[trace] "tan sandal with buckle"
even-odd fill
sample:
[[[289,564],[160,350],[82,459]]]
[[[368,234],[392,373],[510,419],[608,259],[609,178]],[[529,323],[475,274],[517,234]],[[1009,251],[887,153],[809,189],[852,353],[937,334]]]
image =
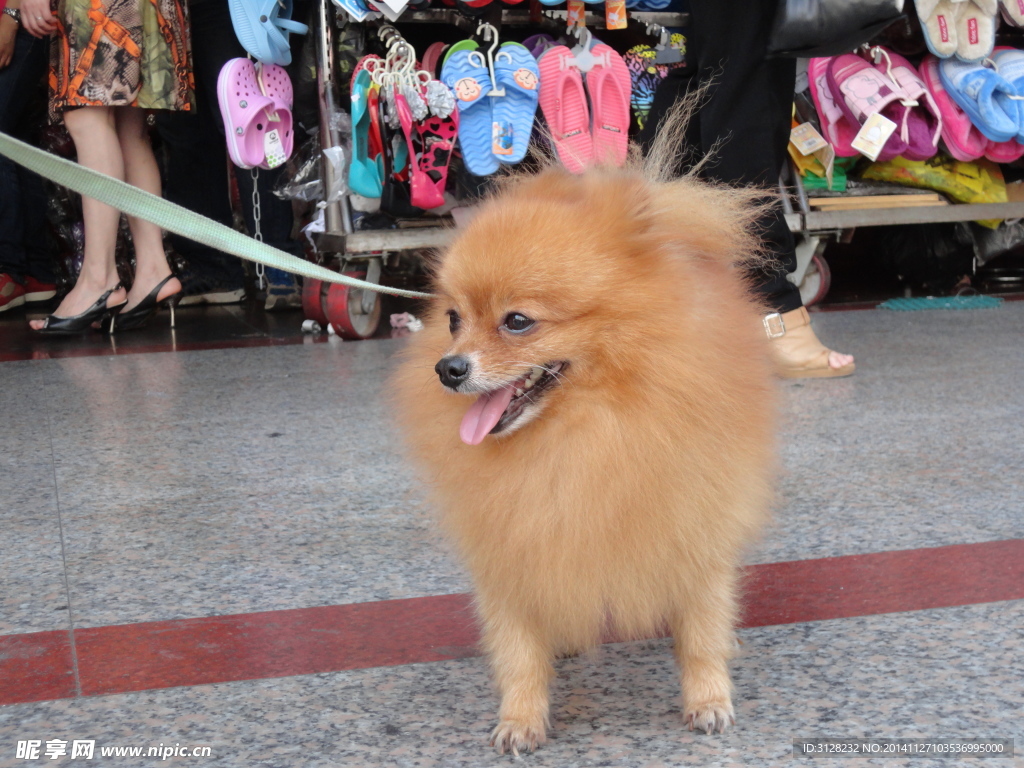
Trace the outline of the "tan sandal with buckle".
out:
[[[772,342],[772,354],[779,375],[784,378],[812,378],[819,377],[828,378],[850,376],[855,370],[855,364],[851,362],[838,368],[831,367],[828,361],[832,352],[820,342],[810,325],[810,318],[806,308],[802,307],[783,314],[774,313],[764,317],[764,324],[766,332]]]

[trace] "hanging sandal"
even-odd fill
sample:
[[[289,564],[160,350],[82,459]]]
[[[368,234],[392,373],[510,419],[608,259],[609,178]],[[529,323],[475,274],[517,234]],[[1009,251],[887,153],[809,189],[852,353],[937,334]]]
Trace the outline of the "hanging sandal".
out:
[[[229,156],[232,162],[240,168],[250,169],[266,161],[265,136],[275,102],[261,92],[254,65],[249,59],[239,57],[228,61],[219,72],[217,88],[218,102],[223,121]]]
[[[112,293],[122,288],[120,281],[116,286],[104,292],[93,305],[79,315],[68,317],[59,317],[55,315],[50,315],[45,318],[43,327],[36,329],[39,333],[54,335],[74,335],[88,331],[95,323],[100,322],[115,314],[124,307],[128,300],[112,307],[107,307],[107,302]]]
[[[820,342],[810,325],[810,318],[806,308],[802,307],[783,314],[774,313],[764,317],[764,325],[771,342],[772,355],[776,365],[778,375],[784,378],[835,378],[849,376],[855,371],[855,363],[850,363],[839,368],[832,368],[829,364],[830,350]]]

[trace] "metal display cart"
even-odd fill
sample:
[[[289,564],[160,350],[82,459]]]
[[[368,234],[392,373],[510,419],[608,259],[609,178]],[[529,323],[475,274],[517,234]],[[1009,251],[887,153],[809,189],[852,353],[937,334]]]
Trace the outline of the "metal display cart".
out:
[[[1024,202],[938,205],[902,208],[889,206],[880,200],[877,206],[850,210],[813,210],[796,173],[793,184],[782,189],[787,222],[798,238],[797,269],[790,279],[800,286],[807,305],[820,301],[828,287],[827,268],[822,255],[828,242],[863,227],[954,222],[990,219],[1014,219],[1024,217]],[[395,228],[355,231],[345,197],[325,206],[325,229],[315,237],[315,247],[322,259],[335,262],[340,271],[374,282],[386,281],[402,255],[444,247],[453,237],[454,225],[450,219],[397,221]],[[332,324],[345,338],[367,338],[375,333],[381,314],[381,296],[377,293],[307,281],[304,287],[304,305],[308,317]],[[331,121],[338,99],[333,56],[337,9],[330,0],[319,0],[317,21],[318,85],[321,118],[320,133],[322,150],[339,145],[341,139]],[[564,30],[567,12],[545,9],[540,16],[529,11],[506,7],[501,10],[501,26],[529,26]],[[448,24],[468,30],[475,29],[477,22],[450,8],[405,12],[397,23]],[[649,31],[652,25],[667,28],[686,27],[687,13],[629,12],[629,24]],[[321,161],[325,189],[331,189],[334,179],[331,163]],[[604,28],[604,17],[587,11],[586,26],[596,29]]]

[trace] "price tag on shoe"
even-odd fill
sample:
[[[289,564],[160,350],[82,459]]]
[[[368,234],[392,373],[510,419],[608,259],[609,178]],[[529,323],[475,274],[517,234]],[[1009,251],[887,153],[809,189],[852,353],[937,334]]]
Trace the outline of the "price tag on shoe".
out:
[[[283,164],[287,159],[279,133],[277,129],[267,131],[264,137],[264,149],[267,166],[271,169],[275,168]]]
[[[873,161],[877,158],[886,143],[897,127],[896,123],[878,113],[874,113],[869,116],[856,136],[851,143],[854,148]]]
[[[791,129],[791,134],[790,141],[801,155],[806,156],[810,155],[816,151],[827,146],[827,143],[810,122],[806,122]]]

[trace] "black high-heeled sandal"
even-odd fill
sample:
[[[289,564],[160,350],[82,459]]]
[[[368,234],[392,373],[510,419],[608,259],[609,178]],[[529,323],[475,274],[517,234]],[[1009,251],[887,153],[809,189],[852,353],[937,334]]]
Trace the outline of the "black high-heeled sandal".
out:
[[[97,322],[102,323],[107,317],[111,317],[127,304],[127,301],[112,307],[107,307],[107,302],[111,294],[122,287],[121,282],[117,285],[103,293],[95,303],[82,313],[76,316],[68,317],[61,317],[54,315],[50,315],[45,318],[43,327],[35,330],[41,333],[55,335],[74,335],[88,331]]]
[[[176,300],[180,295],[181,290],[158,302],[157,297],[164,286],[177,275],[171,274],[163,280],[142,300],[130,310],[120,312],[112,318],[109,330],[111,334],[120,331],[136,329],[144,326],[156,313],[163,304],[170,307],[170,327],[175,328],[175,315],[174,311]]]

